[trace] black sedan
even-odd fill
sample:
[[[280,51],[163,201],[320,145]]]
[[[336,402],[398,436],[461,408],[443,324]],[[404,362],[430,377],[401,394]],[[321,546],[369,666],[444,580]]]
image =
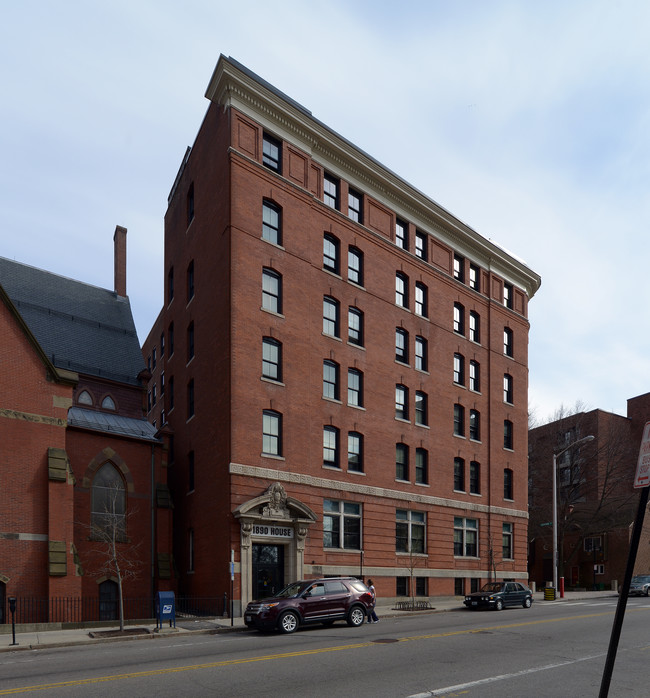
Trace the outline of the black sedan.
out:
[[[483,586],[481,590],[466,596],[464,601],[464,605],[471,610],[482,608],[491,608],[497,610],[501,610],[507,606],[522,606],[529,609],[533,601],[532,591],[524,584],[517,582],[491,582]]]

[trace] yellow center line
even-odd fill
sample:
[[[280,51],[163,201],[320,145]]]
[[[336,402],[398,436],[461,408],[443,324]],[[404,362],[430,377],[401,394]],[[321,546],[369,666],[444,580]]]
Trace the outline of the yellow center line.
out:
[[[188,671],[241,665],[256,662],[284,659],[334,652],[382,646],[373,640],[365,642],[318,649],[310,649],[238,659],[226,660],[146,671],[83,679],[0,690],[0,695],[8,695],[40,690],[46,690],[128,679],[141,678],[166,675]],[[514,628],[583,619],[594,618],[609,615],[613,615],[613,611],[513,623],[477,628],[457,630],[400,638],[397,642],[417,641],[481,633],[487,631],[504,630]]]

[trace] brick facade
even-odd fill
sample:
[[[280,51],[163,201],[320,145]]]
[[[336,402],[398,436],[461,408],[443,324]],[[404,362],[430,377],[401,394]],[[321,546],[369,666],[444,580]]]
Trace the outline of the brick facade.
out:
[[[208,91],[212,103],[174,183],[165,220],[165,304],[142,350],[152,368],[149,419],[170,432],[170,480],[175,506],[174,547],[182,593],[229,592],[229,560],[235,551],[235,600],[244,604],[261,589],[256,555],[280,555],[278,580],[325,574],[371,574],[380,596],[393,598],[403,592],[403,577],[418,577],[418,594],[449,594],[496,575],[526,580],[527,526],[527,304],[539,285],[538,275],[492,244],[233,61],[221,58]],[[324,500],[353,504],[361,512],[359,545],[324,546]],[[396,552],[396,512],[424,514],[426,535],[423,553]],[[478,555],[454,555],[454,517],[478,521]],[[278,455],[263,453],[262,428],[264,410],[281,415],[283,447]],[[262,375],[264,337],[282,344],[282,378],[272,381]],[[282,309],[273,313],[262,308],[263,269],[281,276]],[[264,201],[280,211],[282,240],[277,245],[262,238]],[[323,361],[339,366],[339,398],[323,398]],[[348,466],[347,446],[349,432],[363,436],[363,473]],[[338,301],[338,338],[323,332],[323,297]],[[323,428],[338,428],[338,463],[323,464]],[[363,406],[347,404],[348,369],[363,375]],[[363,312],[363,347],[348,337],[348,308]],[[281,172],[263,165],[265,134],[280,146]],[[324,173],[339,180],[339,210],[323,203]],[[323,269],[324,235],[332,236],[338,247],[338,269]],[[398,383],[408,388],[408,419],[395,419],[395,393]],[[348,274],[348,249],[362,252],[363,279],[355,283]],[[291,539],[256,534],[262,523],[289,523]],[[396,443],[408,446],[408,474],[396,480]],[[428,473],[424,482],[415,482],[416,449],[428,452]],[[396,306],[396,273],[407,277],[408,309]],[[415,368],[415,337],[427,340],[427,370]],[[424,393],[427,404],[426,426],[415,423],[415,392]],[[513,527],[513,557],[502,559],[503,523]],[[361,193],[360,223],[348,216],[348,192]],[[464,458],[466,485],[454,491],[454,458]],[[396,361],[396,328],[408,333],[408,355]],[[454,403],[464,407],[464,436],[453,436]],[[407,222],[409,249],[396,246],[396,219]],[[481,464],[477,492],[469,493],[469,462]],[[416,283],[426,287],[427,311],[416,313]],[[480,364],[480,387],[469,389],[469,361]],[[465,357],[465,377],[454,383],[454,353]],[[480,435],[469,439],[469,411],[480,413]],[[464,308],[463,333],[454,331],[454,303]],[[470,340],[469,313],[480,317],[480,336]],[[286,505],[272,507],[273,484],[279,482]],[[504,403],[504,374],[511,376],[515,396]],[[504,449],[504,421],[512,423],[512,446]],[[512,491],[504,498],[504,472],[512,471]],[[511,332],[512,357],[504,354],[504,331]],[[477,274],[476,288],[469,287],[470,265]],[[424,252],[415,249],[416,233],[422,235]],[[465,279],[454,277],[455,256]],[[193,388],[193,414],[187,410]]]
[[[86,298],[87,286],[6,260],[0,260],[0,335],[2,339],[0,370],[0,470],[3,479],[0,489],[0,623],[7,621],[6,598],[14,595],[28,604],[18,608],[36,613],[38,622],[70,620],[62,609],[81,606],[81,599],[98,600],[100,582],[115,582],[115,576],[98,573],[100,558],[106,559],[91,531],[91,495],[95,474],[109,461],[118,469],[126,491],[126,540],[117,544],[120,550],[143,561],[136,577],[124,581],[124,596],[150,599],[154,590],[174,588],[173,575],[161,575],[157,563],[159,555],[171,559],[171,509],[157,501],[156,488],[167,486],[164,446],[143,416],[145,390],[135,375],[129,375],[130,368],[118,358],[114,365],[124,365],[125,378],[99,377],[105,364],[99,356],[75,354],[88,368],[86,374],[60,367],[70,361],[64,350],[77,351],[84,339],[64,334],[75,331],[41,322],[40,317],[57,318],[79,327],[96,327],[116,321],[111,308],[115,295],[93,288]],[[73,316],[38,304],[63,298],[79,314]],[[90,324],[82,314],[94,305],[92,297],[102,293],[100,305],[108,317],[93,312]],[[124,299],[118,309],[131,325],[130,311],[124,316]],[[133,332],[139,364],[144,368],[136,338]],[[43,293],[43,284],[50,282],[53,288]],[[58,605],[45,606],[46,601],[58,600]],[[68,607],[59,600],[64,598],[72,601]],[[119,278],[124,282],[125,270],[121,268]],[[19,615],[16,622],[27,622]],[[57,295],[63,286],[66,293]]]

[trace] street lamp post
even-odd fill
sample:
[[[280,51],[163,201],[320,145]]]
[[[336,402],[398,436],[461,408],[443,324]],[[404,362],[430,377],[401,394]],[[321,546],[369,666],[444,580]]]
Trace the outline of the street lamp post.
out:
[[[553,587],[557,592],[558,582],[558,541],[557,498],[557,458],[570,449],[592,440],[596,437],[589,435],[570,444],[558,452],[553,452],[553,470],[552,474],[553,496],[553,583]]]

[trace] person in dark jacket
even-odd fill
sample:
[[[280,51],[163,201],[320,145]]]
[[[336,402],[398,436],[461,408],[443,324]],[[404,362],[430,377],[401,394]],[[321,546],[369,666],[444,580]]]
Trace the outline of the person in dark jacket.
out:
[[[372,604],[368,610],[368,623],[378,623],[379,621],[375,611],[376,601],[376,593],[374,585],[372,579],[368,579],[367,584],[368,587],[372,596]]]

